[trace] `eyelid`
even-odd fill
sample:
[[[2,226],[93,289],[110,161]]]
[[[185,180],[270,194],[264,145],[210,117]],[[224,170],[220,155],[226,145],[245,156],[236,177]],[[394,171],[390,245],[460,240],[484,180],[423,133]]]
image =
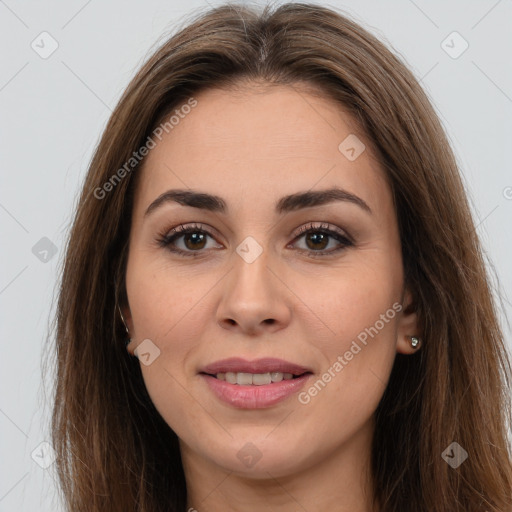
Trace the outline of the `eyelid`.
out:
[[[212,238],[219,237],[217,230],[210,226],[206,224],[195,222],[180,224],[172,228],[164,230],[158,235],[157,239],[160,245],[165,246],[169,244],[172,238],[176,237],[177,238],[188,233],[197,231],[205,233],[208,236]]]
[[[334,232],[340,236],[346,239],[352,243],[354,243],[354,241],[350,235],[346,231],[341,229],[334,225],[324,222],[314,221],[310,221],[293,232],[294,240],[298,237],[311,230],[320,231]]]
[[[188,223],[180,224],[172,228],[164,230],[161,234],[161,238],[170,238],[175,235],[185,234],[189,231],[201,231],[206,233],[210,236],[216,235],[220,237],[216,229],[206,224],[198,222]]]
[[[335,250],[318,251],[299,249],[299,252],[304,252],[309,253],[314,257],[327,256],[338,252],[349,246],[355,245],[352,237],[344,230],[325,222],[314,221],[310,221],[294,231],[292,235],[293,239],[290,243],[293,244],[297,239],[311,231],[316,232],[323,232],[332,238],[337,238],[333,235],[337,235],[341,240],[337,239],[337,242],[342,245]],[[197,231],[202,232],[211,238],[215,238],[214,234],[218,231],[205,224],[195,222],[189,223],[181,224],[160,234],[157,240],[160,246],[166,248],[173,253],[197,257],[211,251],[202,249],[197,251],[187,250],[183,250],[176,247],[169,249],[175,240],[188,233]],[[343,240],[348,242],[344,244]]]

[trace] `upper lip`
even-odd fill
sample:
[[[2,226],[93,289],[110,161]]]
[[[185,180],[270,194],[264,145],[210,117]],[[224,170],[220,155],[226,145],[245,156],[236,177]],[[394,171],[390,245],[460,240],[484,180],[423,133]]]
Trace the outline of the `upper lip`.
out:
[[[295,375],[301,375],[305,373],[311,373],[311,370],[307,367],[276,358],[262,358],[251,361],[241,358],[229,358],[214,362],[200,369],[200,373],[204,373],[212,375],[219,373],[233,372],[236,373],[242,372],[247,373],[259,374],[275,372],[288,373]]]

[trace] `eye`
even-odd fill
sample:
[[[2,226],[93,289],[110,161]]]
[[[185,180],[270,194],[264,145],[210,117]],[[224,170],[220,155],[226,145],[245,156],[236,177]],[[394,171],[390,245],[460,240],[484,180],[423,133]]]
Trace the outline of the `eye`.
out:
[[[194,224],[192,225],[180,225],[167,232],[159,237],[158,242],[161,247],[165,247],[172,252],[189,256],[198,256],[201,250],[212,248],[207,246],[207,239],[213,237],[201,224]],[[181,247],[179,247],[177,242],[182,242]]]
[[[308,252],[314,257],[336,253],[350,246],[354,245],[345,233],[337,228],[332,229],[329,224],[319,223],[321,224],[310,223],[298,229],[294,242],[304,237],[305,247],[300,250]],[[334,248],[328,249],[330,242],[334,242]]]
[[[347,247],[354,245],[345,233],[337,228],[332,229],[329,224],[317,223],[310,223],[301,227],[294,235],[294,245],[297,241],[304,237],[306,248],[299,248],[300,251],[309,253],[313,257],[328,255],[339,252]],[[196,257],[201,255],[205,249],[222,248],[220,244],[213,247],[208,247],[208,238],[213,238],[212,234],[200,224],[193,224],[191,225],[180,225],[160,235],[158,239],[159,246],[167,248],[171,252],[186,256]],[[331,242],[334,242],[335,248],[327,249]]]

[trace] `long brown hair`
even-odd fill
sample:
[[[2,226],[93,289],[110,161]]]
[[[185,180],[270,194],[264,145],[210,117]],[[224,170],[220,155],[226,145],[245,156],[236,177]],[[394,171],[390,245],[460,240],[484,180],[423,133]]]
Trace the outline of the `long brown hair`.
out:
[[[52,425],[60,482],[67,507],[73,511],[185,511],[186,489],[177,436],[158,414],[145,388],[138,360],[127,355],[124,342],[126,334],[115,305],[125,300],[124,280],[132,203],[138,165],[128,169],[125,164],[144,145],[161,118],[205,88],[236,86],[254,81],[271,84],[311,83],[349,112],[367,135],[388,178],[394,198],[401,239],[406,283],[413,292],[424,341],[421,351],[413,357],[397,354],[388,385],[377,410],[371,471],[379,512],[430,512],[507,511],[512,509],[512,463],[508,432],[511,422],[510,395],[511,369],[481,249],[455,159],[437,115],[422,88],[402,61],[366,30],[342,14],[327,8],[299,2],[260,9],[226,5],[201,13],[166,42],[149,59],[128,86],[111,117],[89,167],[71,231],[64,264],[56,321],[56,390]],[[453,441],[468,451],[469,458],[455,470],[441,456]]]

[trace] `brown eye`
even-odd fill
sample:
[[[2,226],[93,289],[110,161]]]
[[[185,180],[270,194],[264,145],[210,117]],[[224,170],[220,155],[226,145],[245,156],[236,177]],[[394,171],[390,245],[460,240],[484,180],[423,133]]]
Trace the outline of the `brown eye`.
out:
[[[181,225],[167,232],[159,237],[158,242],[161,247],[165,247],[170,251],[181,255],[192,256],[199,256],[212,246],[208,248],[208,238],[214,240],[212,235],[200,225],[195,224],[189,226]],[[219,244],[217,246],[213,245],[213,248],[219,248],[223,246]]]
[[[193,232],[181,236],[183,236],[184,245],[191,250],[196,250],[203,249],[205,245],[206,241],[206,234],[197,232]]]
[[[345,249],[350,246],[354,245],[352,241],[343,232],[335,230],[329,227],[329,224],[323,224],[317,225],[311,223],[299,229],[294,242],[294,246],[303,238],[305,247],[299,247],[299,250],[309,253],[313,257],[333,254]],[[328,249],[331,244],[332,241],[335,245]]]
[[[292,245],[296,245],[300,239],[304,239],[305,247],[298,247],[301,252],[309,253],[312,257],[321,256],[327,256],[338,252],[350,246],[354,245],[352,241],[340,231],[340,232],[330,229],[328,224],[323,224],[319,226],[309,224],[300,229]],[[200,225],[186,226],[182,225],[175,228],[163,235],[158,239],[159,245],[166,248],[170,251],[177,254],[187,256],[200,256],[212,247],[208,247],[208,238],[214,239],[212,235]],[[212,246],[214,248],[223,248],[221,244]],[[334,247],[328,248],[328,247],[334,243]]]
[[[329,235],[322,233],[316,232],[312,232],[307,234],[305,239],[308,247],[313,250],[324,250],[328,244],[329,240]]]

